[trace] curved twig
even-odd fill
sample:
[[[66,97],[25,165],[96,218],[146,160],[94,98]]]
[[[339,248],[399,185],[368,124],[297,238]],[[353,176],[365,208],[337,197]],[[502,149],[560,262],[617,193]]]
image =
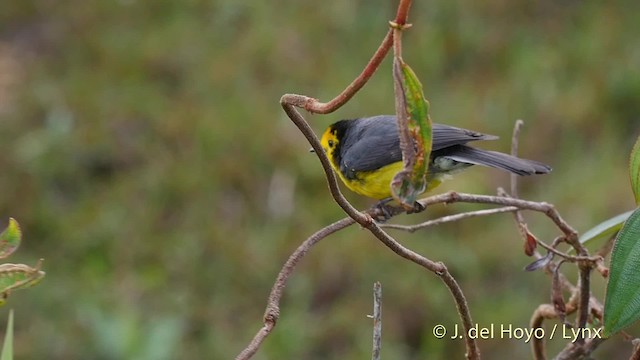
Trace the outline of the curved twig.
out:
[[[236,360],[243,360],[250,359],[256,352],[264,340],[274,328],[278,319],[280,314],[279,307],[279,303],[288,280],[298,263],[314,245],[331,234],[355,223],[352,218],[344,218],[318,231],[305,240],[290,256],[279,273],[270,293],[264,317],[264,326],[259,330],[250,343],[236,358]]]

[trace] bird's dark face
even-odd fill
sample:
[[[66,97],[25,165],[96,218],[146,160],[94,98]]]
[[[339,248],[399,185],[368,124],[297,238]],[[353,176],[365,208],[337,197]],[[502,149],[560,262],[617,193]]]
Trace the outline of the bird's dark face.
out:
[[[339,169],[342,156],[341,151],[341,143],[347,131],[348,126],[352,124],[345,120],[341,120],[331,125],[326,129],[321,138],[321,144],[328,157],[336,169]]]
[[[340,157],[338,149],[339,140],[337,136],[337,131],[332,125],[327,128],[323,134],[321,140],[321,144],[327,156],[331,161],[334,165],[339,163],[339,159],[335,159]]]

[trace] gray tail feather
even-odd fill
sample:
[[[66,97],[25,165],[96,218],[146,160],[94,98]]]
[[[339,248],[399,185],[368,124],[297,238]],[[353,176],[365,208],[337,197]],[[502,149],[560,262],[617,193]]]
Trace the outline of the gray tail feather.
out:
[[[463,145],[454,148],[450,148],[451,151],[446,153],[445,157],[460,162],[491,167],[505,170],[521,176],[537,174],[544,174],[549,173],[552,169],[550,166],[533,160],[523,159],[506,154],[498,152],[479,149]]]

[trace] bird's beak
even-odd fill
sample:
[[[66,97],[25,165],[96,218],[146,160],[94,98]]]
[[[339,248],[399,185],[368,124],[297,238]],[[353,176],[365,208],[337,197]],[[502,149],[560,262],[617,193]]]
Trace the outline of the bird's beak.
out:
[[[310,148],[309,151],[311,153],[315,153],[315,150],[312,148]]]

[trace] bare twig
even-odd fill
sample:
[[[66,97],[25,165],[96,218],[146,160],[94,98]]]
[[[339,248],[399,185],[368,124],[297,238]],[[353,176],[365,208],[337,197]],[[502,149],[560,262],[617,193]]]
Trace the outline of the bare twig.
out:
[[[341,192],[338,185],[336,176],[331,167],[330,162],[325,153],[316,134],[306,121],[294,106],[301,107],[304,103],[306,97],[301,95],[285,94],[280,101],[285,112],[307,139],[311,145],[319,159],[325,173],[331,194],[334,199],[345,212],[358,223],[364,226],[368,223],[374,222],[370,215],[360,212],[351,205]]]
[[[235,359],[240,360],[250,359],[256,352],[264,340],[269,334],[275,326],[280,314],[279,307],[279,303],[288,280],[299,262],[315,244],[329,235],[346,227],[352,225],[355,221],[351,218],[344,218],[318,231],[304,241],[290,256],[282,268],[273,286],[269,296],[264,318],[264,326],[259,330],[250,343]]]
[[[381,282],[375,282],[374,284],[373,299],[374,297],[373,320],[373,341],[372,360],[380,360],[381,341],[382,333],[382,302],[381,298],[382,294]]]
[[[511,151],[511,155],[517,157],[518,155],[519,140],[519,136],[521,129],[524,124],[523,120],[519,119],[515,122],[512,136]],[[517,185],[518,181],[518,175],[512,173],[510,176],[510,185],[511,196],[515,198],[519,198]]]
[[[581,344],[574,342],[570,342],[553,360],[565,360],[588,359],[588,355],[592,353],[602,342],[607,339],[599,337],[595,337],[588,340]]]
[[[531,319],[530,323],[531,329],[542,328],[543,323],[544,319],[551,319],[557,316],[554,306],[550,304],[541,304],[534,312]],[[544,337],[533,337],[531,344],[534,360],[545,360],[546,358],[545,344]]]
[[[551,301],[554,306],[557,315],[560,319],[563,324],[566,320],[566,304],[564,300],[562,289],[562,284],[560,280],[560,271],[561,265],[567,260],[563,260],[558,263],[553,272],[552,280],[551,293]]]
[[[541,256],[535,249],[536,242],[530,241],[530,238],[536,238],[530,232],[522,214],[520,211],[514,212],[514,217],[520,233],[524,241],[524,246],[525,252],[528,256],[535,255],[537,259]],[[519,136],[521,129],[524,124],[523,120],[519,119],[515,122],[512,136],[511,151],[511,155],[516,157],[518,156]],[[511,194],[507,195],[502,189],[499,189],[499,195],[504,196],[509,196],[515,198],[519,198],[518,191],[518,175],[512,173],[510,176],[510,188]]]
[[[324,103],[312,98],[307,98],[307,102],[301,106],[305,109],[312,113],[327,114],[332,112],[339,108],[352,98],[366,83],[376,71],[388,53],[393,43],[393,33],[391,28],[387,33],[381,44],[359,76],[350,84],[337,96],[328,102]]]
[[[314,98],[306,97],[306,101],[298,106],[312,113],[327,114],[332,112],[344,105],[348,101],[361,89],[376,71],[381,63],[387,55],[393,44],[393,29],[389,29],[381,44],[358,77],[351,82],[338,96],[328,102],[324,103]],[[394,22],[402,25],[406,23],[411,3],[411,0],[401,0],[398,6],[397,13]]]
[[[532,329],[541,328],[545,319],[556,319],[560,317],[553,304],[541,304],[534,312],[530,321],[530,326]],[[545,346],[545,337],[532,337],[531,345],[534,359],[537,360],[542,360],[546,359]],[[574,297],[572,297],[565,305],[566,314],[571,314],[576,311],[577,305]],[[558,326],[566,326],[563,321]],[[554,329],[557,334],[557,325],[554,325]]]
[[[411,135],[408,126],[408,119],[406,95],[403,90],[402,83],[403,74],[402,73],[402,42],[403,24],[391,23],[393,34],[393,48],[394,52],[392,69],[394,89],[394,101],[397,118],[398,133],[400,141],[400,145],[404,166],[402,172],[411,171],[416,160],[416,149],[413,143]]]
[[[431,226],[438,225],[449,222],[453,222],[472,217],[484,216],[508,212],[513,212],[518,210],[518,208],[514,206],[507,206],[498,208],[473,211],[446,216],[413,225],[385,224],[380,224],[380,227],[393,229],[402,230],[412,233],[418,230],[426,228]]]
[[[561,257],[566,260],[570,262],[575,263],[582,261],[592,263],[594,267],[603,260],[602,256],[598,255],[594,256],[578,256],[570,255],[564,252],[557,250],[556,247],[558,242],[560,242],[556,240],[563,240],[565,237],[558,237],[551,246],[540,240],[536,239],[537,243],[544,248],[550,252]]]
[[[582,261],[578,263],[579,271],[579,283],[580,295],[577,320],[577,329],[585,329],[589,313],[590,291],[590,275],[592,270],[595,265],[586,261]],[[576,343],[580,345],[584,344],[584,335],[582,331],[580,331]]]
[[[499,196],[483,195],[463,193],[452,191],[449,192],[431,196],[418,201],[422,206],[427,207],[436,204],[447,204],[460,202],[467,203],[472,203],[491,204],[505,206],[512,206],[517,207],[522,210],[527,210],[539,212],[544,214],[564,233],[566,238],[573,237],[577,238],[578,234],[560,215],[553,205],[545,202],[538,202]],[[386,211],[388,215],[396,215],[404,212],[404,208],[397,206],[387,206]],[[371,212],[376,215],[383,215],[381,210]]]

